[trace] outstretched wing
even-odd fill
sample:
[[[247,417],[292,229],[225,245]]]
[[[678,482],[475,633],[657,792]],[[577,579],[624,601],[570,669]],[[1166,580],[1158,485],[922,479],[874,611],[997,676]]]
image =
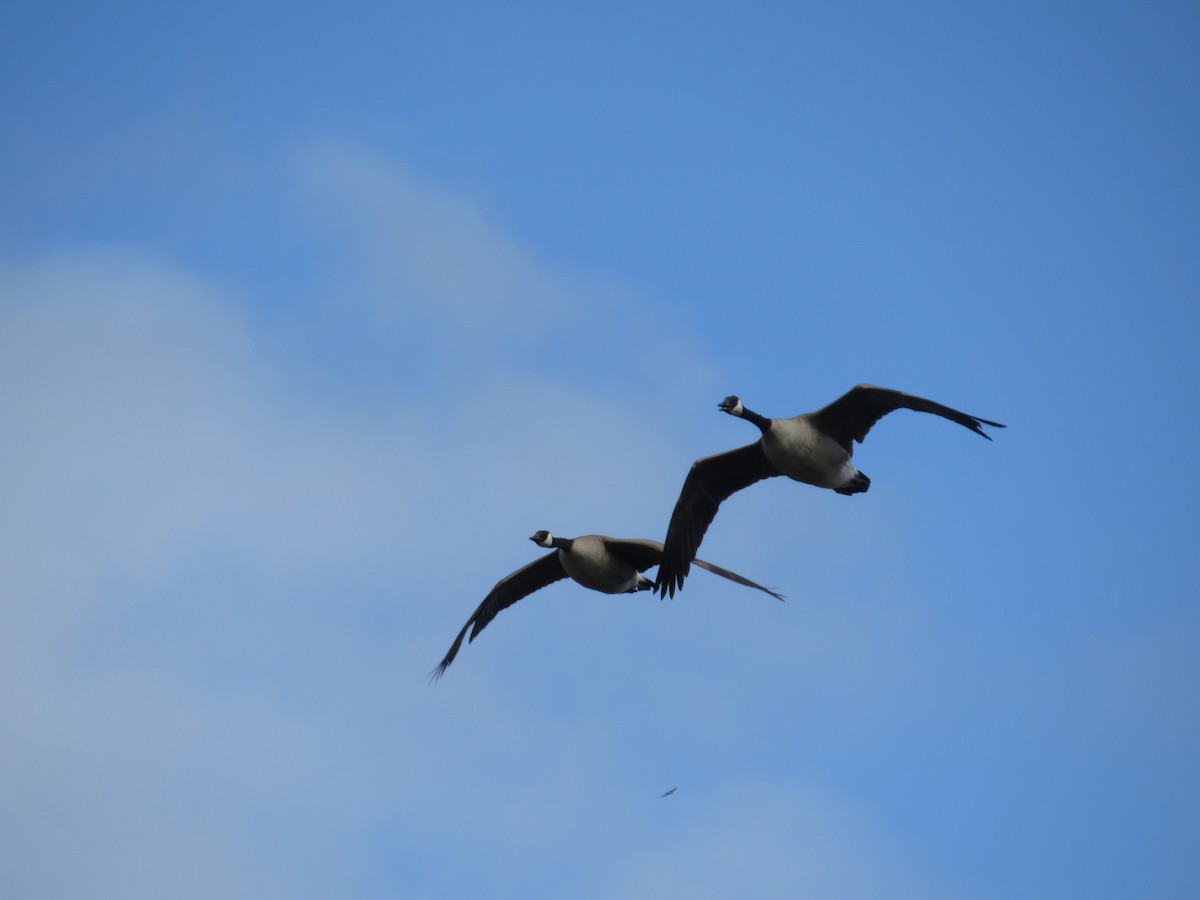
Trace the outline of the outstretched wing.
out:
[[[540,589],[567,576],[556,550],[526,565],[501,579],[487,595],[460,631],[445,657],[430,675],[433,680],[439,679],[456,656],[469,629],[471,633],[468,642],[472,641],[499,612]]]
[[[664,546],[659,542],[646,539],[630,538],[626,539],[605,537],[606,544],[610,552],[633,564],[639,573],[660,563]]]
[[[663,551],[663,544],[647,539],[621,539],[607,538],[609,550],[624,558],[637,567],[639,573],[661,562]],[[782,601],[784,596],[736,573],[697,558],[692,560],[696,565],[736,583],[763,591]]]
[[[668,528],[656,584],[660,596],[672,596],[682,586],[705,533],[715,516],[721,502],[734,493],[760,480],[781,474],[767,459],[759,442],[733,450],[700,459],[693,463],[676,504]]]
[[[754,588],[767,593],[779,600],[784,602],[785,596],[771,589],[758,584],[738,574],[701,559],[697,557],[691,561],[696,565],[713,573],[742,585]]]
[[[983,431],[981,425],[1003,428],[1002,424],[970,415],[933,401],[896,390],[861,383],[833,402],[809,415],[809,419],[821,430],[833,437],[848,450],[852,450],[851,441],[862,442],[873,425],[882,417],[895,410],[903,408],[938,415],[962,425],[990,440],[990,436]]]

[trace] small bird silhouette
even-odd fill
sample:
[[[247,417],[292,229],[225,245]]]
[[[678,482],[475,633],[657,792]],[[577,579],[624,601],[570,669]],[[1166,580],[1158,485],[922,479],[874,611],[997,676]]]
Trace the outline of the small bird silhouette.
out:
[[[659,798],[664,798],[671,795],[675,793],[678,787],[672,787],[672,788],[663,793]]]

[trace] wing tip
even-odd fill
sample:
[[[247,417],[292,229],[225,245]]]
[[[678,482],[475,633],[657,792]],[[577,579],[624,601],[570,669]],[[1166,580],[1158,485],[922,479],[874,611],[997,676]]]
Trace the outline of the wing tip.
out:
[[[972,430],[990,441],[993,440],[992,436],[982,429],[984,425],[995,428],[1007,428],[1004,424],[976,417],[971,417],[973,422]]]

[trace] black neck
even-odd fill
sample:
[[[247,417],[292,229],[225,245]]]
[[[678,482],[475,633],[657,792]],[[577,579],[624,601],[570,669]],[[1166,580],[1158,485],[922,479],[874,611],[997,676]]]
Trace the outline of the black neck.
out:
[[[552,547],[566,551],[568,551],[572,548],[574,541],[573,539],[558,537],[553,537],[551,543]]]
[[[746,408],[743,404],[741,417],[754,424],[765,434],[768,430],[772,420]]]

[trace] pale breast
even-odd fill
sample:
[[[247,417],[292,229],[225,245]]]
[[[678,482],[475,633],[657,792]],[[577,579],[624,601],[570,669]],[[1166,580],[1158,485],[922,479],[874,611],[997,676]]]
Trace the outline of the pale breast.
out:
[[[603,540],[595,536],[586,536],[575,539],[569,551],[558,551],[564,569],[571,578],[583,586],[605,593],[621,593],[629,590],[637,584],[638,572],[633,565],[609,552]]]
[[[851,454],[837,442],[815,428],[803,416],[789,419],[775,419],[762,441],[764,452],[770,462],[783,473],[792,479],[822,487],[837,487],[845,481],[847,468],[854,469],[850,464]]]

